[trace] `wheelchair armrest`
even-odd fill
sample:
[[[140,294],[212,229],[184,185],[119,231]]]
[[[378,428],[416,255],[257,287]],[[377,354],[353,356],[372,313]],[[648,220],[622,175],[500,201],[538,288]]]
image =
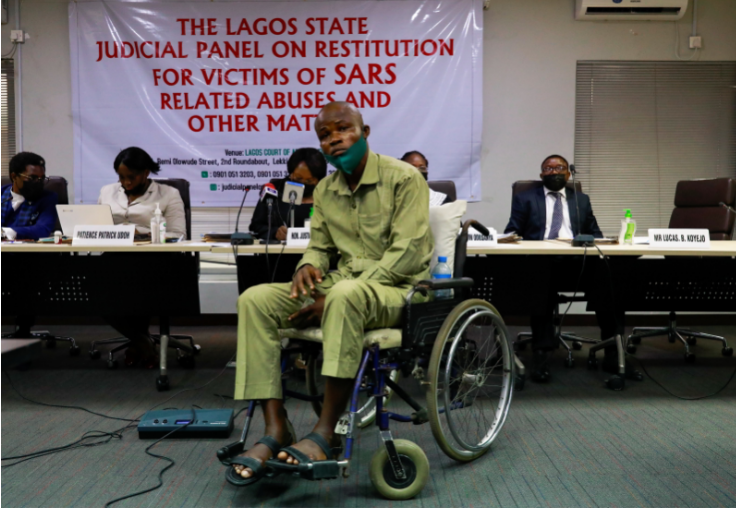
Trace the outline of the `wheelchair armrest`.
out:
[[[452,289],[459,288],[468,288],[473,287],[474,283],[473,278],[464,277],[460,278],[441,279],[427,280],[423,280],[418,283],[417,286],[424,286],[432,290]]]

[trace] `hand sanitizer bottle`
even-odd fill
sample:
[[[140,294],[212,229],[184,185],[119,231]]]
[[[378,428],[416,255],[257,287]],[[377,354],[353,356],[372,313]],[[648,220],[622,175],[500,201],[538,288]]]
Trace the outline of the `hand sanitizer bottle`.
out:
[[[159,243],[164,244],[166,241],[166,226],[167,226],[165,218],[162,218],[160,223],[159,226]]]
[[[635,232],[636,228],[636,223],[631,217],[631,209],[625,209],[625,218],[621,222],[621,228],[619,236],[619,244],[625,244],[632,245]]]
[[[159,206],[159,203],[156,203],[156,209],[154,213],[154,216],[151,220],[151,240],[152,244],[160,243],[160,238],[159,234],[160,226],[162,219],[162,213]]]
[[[310,210],[310,212],[309,216],[304,222],[304,227],[308,229],[311,229],[311,220],[314,213],[314,209],[313,206]]]

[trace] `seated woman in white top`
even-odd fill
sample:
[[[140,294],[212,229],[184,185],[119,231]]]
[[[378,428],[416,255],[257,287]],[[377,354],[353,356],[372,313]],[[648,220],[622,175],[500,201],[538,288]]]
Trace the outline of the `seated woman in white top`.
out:
[[[428,161],[424,155],[417,151],[411,151],[406,153],[402,156],[401,160],[410,164],[417,168],[427,181],[428,179]],[[435,191],[429,187],[430,201],[430,207],[437,207],[447,202],[448,196],[443,193]]]
[[[157,183],[149,178],[151,174],[157,174],[161,169],[146,151],[137,147],[130,147],[121,151],[114,160],[114,168],[119,178],[118,182],[104,186],[101,190],[97,204],[110,204],[115,224],[135,224],[137,234],[150,233],[150,223],[158,204],[166,221],[167,237],[176,238],[186,234],[186,222],[184,205],[178,190],[170,186]]]
[[[167,237],[180,237],[186,233],[186,222],[184,205],[178,190],[170,186],[159,184],[149,178],[151,174],[157,174],[161,168],[146,151],[136,147],[130,147],[121,151],[114,160],[114,168],[120,181],[103,187],[97,203],[110,205],[115,224],[135,224],[137,234],[150,233],[150,224],[158,203],[167,224]],[[125,362],[128,366],[139,364],[146,368],[155,368],[159,362],[149,332],[150,316],[105,316],[105,321],[132,342],[126,351]]]

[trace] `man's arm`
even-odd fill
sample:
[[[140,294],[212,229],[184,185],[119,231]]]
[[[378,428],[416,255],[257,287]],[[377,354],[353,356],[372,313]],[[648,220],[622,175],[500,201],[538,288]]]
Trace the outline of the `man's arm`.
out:
[[[406,282],[426,268],[431,258],[432,252],[424,252],[425,236],[431,235],[429,223],[429,194],[426,190],[426,183],[418,172],[398,184],[396,191],[395,207],[391,223],[391,230],[388,247],[379,261],[368,269],[361,273],[358,280],[374,280],[388,286],[394,286]]]
[[[586,213],[584,222],[585,228],[584,230],[586,234],[592,234],[596,238],[603,238],[603,234],[598,225],[595,217],[592,210],[592,206],[590,200],[587,195],[587,206],[585,207]]]
[[[510,219],[503,233],[509,233],[514,232],[523,237],[525,232],[528,219],[528,214],[525,207],[520,198],[520,195],[516,194],[512,200],[512,206]]]
[[[57,217],[56,209],[55,205],[57,204],[58,198],[55,193],[50,193],[41,199],[38,204],[40,214],[36,222],[33,226],[17,226],[11,227],[16,233],[16,239],[31,239],[36,240],[43,237],[48,237],[53,233]]]
[[[310,232],[310,241],[306,251],[296,270],[297,271],[303,266],[308,264],[320,270],[323,274],[327,272],[329,268],[331,258],[337,254],[337,249],[324,220],[324,214],[321,205],[321,191],[318,186],[314,192],[314,203],[313,205],[314,213],[311,219]]]

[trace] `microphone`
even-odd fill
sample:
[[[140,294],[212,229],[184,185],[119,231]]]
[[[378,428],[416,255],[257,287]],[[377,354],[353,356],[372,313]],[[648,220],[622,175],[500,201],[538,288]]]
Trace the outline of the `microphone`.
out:
[[[231,245],[253,245],[253,237],[248,233],[239,233],[238,231],[240,215],[244,206],[244,203],[248,193],[251,189],[251,185],[244,185],[244,195],[240,205],[236,220],[235,229],[234,233],[231,236]]]
[[[575,183],[576,169],[574,164],[570,164],[569,168],[572,175],[573,189],[575,200],[578,234],[574,238],[572,242],[572,246],[595,246],[595,238],[591,235],[586,235],[581,233],[580,214],[577,190]]]
[[[275,186],[271,183],[268,183],[263,186],[260,198],[260,202],[269,199],[278,199],[278,192]]]

